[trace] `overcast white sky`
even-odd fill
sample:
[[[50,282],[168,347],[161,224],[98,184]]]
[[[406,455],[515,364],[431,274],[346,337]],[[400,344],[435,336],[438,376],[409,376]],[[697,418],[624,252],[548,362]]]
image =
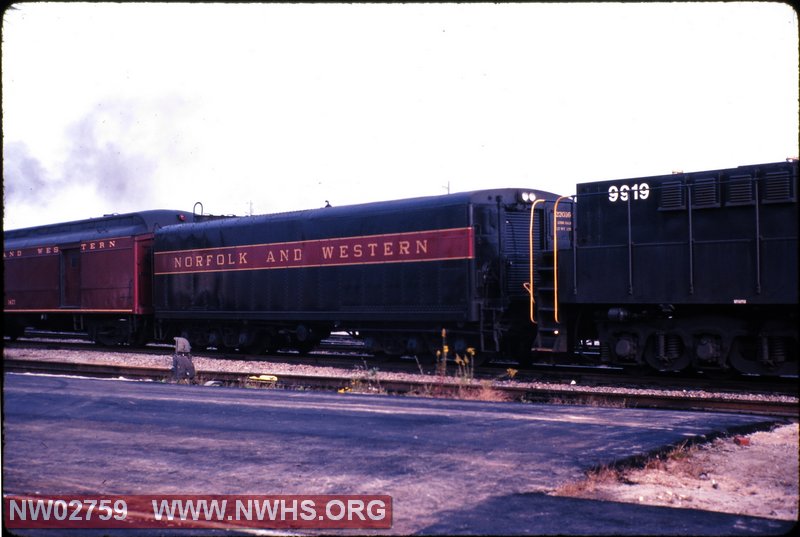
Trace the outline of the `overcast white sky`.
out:
[[[495,187],[518,186],[572,194],[576,182],[718,168],[782,160],[798,155],[798,23],[795,11],[782,3],[548,4],[169,4],[19,3],[3,13],[2,46],[4,225],[7,229],[151,208],[191,209],[198,200],[213,214],[265,213],[346,204],[443,193]]]

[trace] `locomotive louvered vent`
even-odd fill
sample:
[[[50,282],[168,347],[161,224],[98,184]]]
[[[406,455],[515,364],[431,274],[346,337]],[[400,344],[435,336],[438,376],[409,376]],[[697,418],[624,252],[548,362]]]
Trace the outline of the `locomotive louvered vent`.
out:
[[[695,180],[692,190],[692,203],[693,207],[719,207],[719,192],[716,178],[704,178]]]
[[[506,219],[506,229],[504,239],[504,248],[508,263],[506,275],[506,291],[512,296],[525,294],[523,284],[529,280],[529,238],[530,216],[527,211],[508,211],[505,213]],[[534,240],[537,244],[539,226],[535,226],[534,233]]]
[[[685,199],[683,186],[681,182],[665,182],[661,189],[661,198],[660,209],[665,210],[670,210],[685,209]]]
[[[754,200],[753,191],[753,184],[751,175],[740,175],[738,176],[731,176],[728,182],[726,204],[731,205],[737,205],[752,204]]]
[[[794,201],[794,192],[792,178],[788,172],[776,172],[766,174],[764,180],[764,190],[762,196],[762,200],[766,202]]]

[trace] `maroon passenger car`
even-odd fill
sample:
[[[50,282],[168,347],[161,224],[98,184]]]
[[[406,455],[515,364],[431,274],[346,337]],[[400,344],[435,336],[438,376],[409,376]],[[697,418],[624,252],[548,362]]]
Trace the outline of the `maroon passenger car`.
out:
[[[4,335],[14,339],[22,334],[26,327],[54,330],[86,332],[94,340],[105,344],[138,343],[152,336],[152,248],[154,231],[161,226],[194,221],[195,216],[190,212],[159,210],[107,216],[100,218],[7,231],[4,235],[3,263],[4,267]]]

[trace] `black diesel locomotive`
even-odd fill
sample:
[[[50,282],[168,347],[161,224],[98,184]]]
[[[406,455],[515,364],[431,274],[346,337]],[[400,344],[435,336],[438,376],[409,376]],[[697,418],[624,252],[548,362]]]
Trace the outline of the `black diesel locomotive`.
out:
[[[691,365],[700,369],[733,369],[750,374],[798,374],[798,227],[797,160],[693,173],[578,184],[573,224],[574,238],[570,249],[558,250],[558,320],[564,324],[570,350],[587,349],[587,342],[599,342],[600,360],[620,364],[648,364],[658,370],[679,371]]]
[[[143,230],[135,259],[107,269],[117,273],[114,295],[121,305],[91,309],[89,301],[103,296],[86,271],[79,283],[87,289],[70,291],[70,266],[89,266],[98,239],[121,236],[107,218],[67,224],[74,231],[65,239],[57,226],[7,232],[4,245],[6,327],[46,326],[55,319],[75,327],[101,326],[102,342],[136,343],[142,339],[140,330],[132,338],[128,326],[146,327],[145,339],[172,341],[173,336],[186,336],[194,345],[260,351],[291,347],[306,352],[333,331],[345,331],[362,339],[373,352],[426,355],[441,347],[441,331],[446,328],[451,348],[461,354],[470,346],[483,356],[503,355],[525,362],[544,353],[555,362],[581,355],[606,364],[647,365],[666,372],[688,368],[733,370],[758,374],[798,374],[798,232],[797,161],[720,170],[580,184],[576,196],[560,196],[540,191],[500,189],[243,218],[212,219],[166,211],[168,225]],[[51,254],[48,272],[28,270],[22,261],[41,263],[37,249]],[[52,296],[45,310],[40,302],[45,288]],[[136,296],[141,307],[132,306],[127,296]]]

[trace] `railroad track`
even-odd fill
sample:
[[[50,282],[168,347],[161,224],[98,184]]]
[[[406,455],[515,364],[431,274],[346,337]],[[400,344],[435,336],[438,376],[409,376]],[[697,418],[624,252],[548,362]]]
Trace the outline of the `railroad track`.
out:
[[[710,378],[707,374],[626,372],[622,369],[583,365],[539,364],[523,368],[511,362],[488,362],[474,369],[475,379],[490,381],[505,376],[508,369],[514,369],[515,379],[522,382],[576,383],[582,386],[664,390],[710,390],[722,392],[773,395],[795,395],[797,391],[797,378],[744,377]],[[316,350],[304,355],[292,351],[269,355],[251,355],[229,351],[205,350],[194,352],[192,356],[222,361],[233,360],[261,363],[267,368],[271,364],[287,364],[350,369],[355,367],[376,368],[383,372],[418,374],[422,372],[433,373],[435,366],[431,363],[420,364],[411,359],[377,358],[364,351],[363,346],[347,337],[331,336]],[[59,334],[31,332],[31,337],[5,343],[9,348],[59,350],[78,350],[89,353],[113,352],[122,354],[170,356],[174,347],[164,344],[151,344],[144,347],[104,347],[79,338],[59,339]],[[448,364],[450,371],[456,367],[452,364]]]
[[[797,400],[749,399],[736,394],[700,395],[692,391],[681,394],[644,392],[635,390],[611,391],[599,388],[549,385],[540,387],[519,383],[514,384],[506,383],[468,382],[451,377],[432,377],[421,380],[392,380],[372,378],[368,375],[354,376],[279,375],[275,377],[261,377],[248,373],[198,370],[195,382],[199,384],[297,389],[396,394],[502,401],[519,401],[638,408],[648,408],[745,413],[794,419],[798,419],[799,408]],[[106,378],[120,378],[166,382],[173,378],[169,368],[151,368],[114,365],[16,359],[4,359],[3,366],[6,372],[49,374]]]

